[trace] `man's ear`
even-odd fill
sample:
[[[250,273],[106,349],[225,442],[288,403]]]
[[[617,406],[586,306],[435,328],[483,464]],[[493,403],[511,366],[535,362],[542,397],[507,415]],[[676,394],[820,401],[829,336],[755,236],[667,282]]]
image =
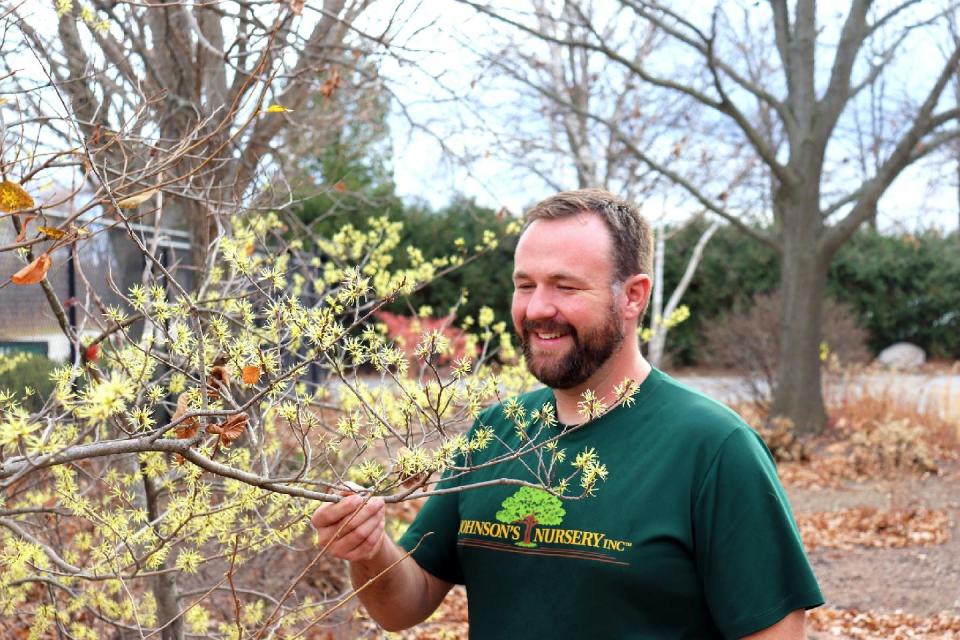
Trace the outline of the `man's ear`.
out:
[[[627,318],[641,318],[647,306],[652,286],[652,280],[650,276],[646,274],[635,274],[627,279],[624,284],[625,306],[625,310]]]

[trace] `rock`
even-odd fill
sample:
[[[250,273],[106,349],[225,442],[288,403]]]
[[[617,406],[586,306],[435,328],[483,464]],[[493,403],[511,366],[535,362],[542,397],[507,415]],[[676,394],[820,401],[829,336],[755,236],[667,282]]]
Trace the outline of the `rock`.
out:
[[[905,342],[898,342],[884,349],[877,357],[876,361],[880,364],[888,368],[895,369],[914,369],[918,368],[924,364],[926,360],[925,352],[919,347],[911,343]]]

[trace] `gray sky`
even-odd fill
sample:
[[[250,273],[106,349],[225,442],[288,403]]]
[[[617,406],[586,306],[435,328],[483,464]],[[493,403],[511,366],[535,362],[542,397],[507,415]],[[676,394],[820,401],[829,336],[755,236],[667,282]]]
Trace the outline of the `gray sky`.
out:
[[[472,53],[460,43],[484,38],[487,26],[472,10],[456,2],[442,1],[421,5],[406,27],[403,43],[420,52],[409,55],[418,65],[398,65],[389,60],[383,72],[412,117],[443,137],[444,143],[459,157],[470,156],[467,164],[451,158],[431,135],[408,127],[405,116],[395,114],[391,121],[395,153],[394,170],[399,192],[406,197],[425,199],[435,206],[442,206],[458,193],[473,197],[482,204],[495,208],[505,206],[515,213],[551,192],[541,180],[501,159],[494,151],[492,139],[473,132],[463,132],[454,117],[464,118],[463,111],[446,102],[433,103],[429,100],[446,98],[440,85],[458,94],[471,95],[470,86],[477,74]],[[934,226],[950,231],[957,228],[958,213],[956,164],[946,165],[937,156],[908,168],[889,189],[879,204],[880,229],[913,231]],[[931,83],[943,57],[932,42],[914,41],[902,52],[888,82],[892,91],[922,96]],[[667,207],[681,218],[695,205],[674,200]],[[654,202],[647,203],[647,215],[658,216],[662,207]],[[825,16],[825,40],[834,24]],[[423,72],[440,77],[439,83],[427,77]],[[483,115],[495,124],[496,113]]]

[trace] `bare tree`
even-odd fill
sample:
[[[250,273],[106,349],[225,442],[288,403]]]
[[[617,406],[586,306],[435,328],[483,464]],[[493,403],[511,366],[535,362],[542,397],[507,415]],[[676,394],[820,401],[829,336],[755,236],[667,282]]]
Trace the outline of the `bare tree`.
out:
[[[707,244],[719,227],[720,223],[716,220],[706,227],[696,242],[680,280],[664,306],[663,299],[664,286],[663,282],[664,260],[666,252],[667,229],[661,226],[655,233],[656,251],[655,249],[654,284],[650,306],[650,311],[652,318],[647,357],[652,364],[660,367],[666,352],[666,338],[675,321],[673,319],[680,308],[680,303],[684,294],[692,281]],[[675,235],[679,230],[671,230],[670,235]]]
[[[3,53],[9,70],[25,59],[48,70],[50,81],[61,87],[76,129],[63,120],[51,124],[46,132],[75,143],[85,139],[93,151],[88,183],[95,191],[105,188],[98,180],[122,196],[156,190],[163,193],[166,223],[188,229],[196,242],[195,264],[203,266],[219,223],[265,187],[279,158],[274,140],[283,132],[301,125],[298,112],[312,94],[330,97],[355,61],[352,51],[376,48],[371,39],[359,38],[352,24],[370,4],[370,0],[328,0],[313,8],[296,1],[263,7],[251,2],[182,3],[178,2],[134,3],[97,1],[57,3],[57,14],[32,4],[12,3],[9,11],[24,35]],[[29,91],[21,95],[28,110],[42,111]],[[38,74],[20,74],[13,77],[25,89]],[[268,106],[283,107],[277,113],[267,111]]]
[[[676,157],[684,152],[695,124],[698,105],[687,97],[648,92],[627,69],[610,67],[604,54],[572,43],[591,36],[578,11],[589,11],[590,22],[606,43],[616,43],[637,65],[650,56],[664,39],[656,25],[639,23],[621,10],[602,15],[593,7],[579,9],[568,3],[555,6],[534,0],[513,7],[529,16],[537,31],[549,37],[532,41],[525,33],[499,31],[481,39],[482,48],[466,39],[464,44],[475,49],[485,70],[475,88],[479,112],[487,115],[482,126],[497,131],[500,152],[507,163],[540,178],[550,189],[605,187],[645,206],[657,229],[656,263],[662,265],[668,222],[674,233],[705,213],[701,211],[685,215],[675,209],[668,196],[679,191],[634,152],[634,148],[668,147]],[[696,270],[704,248],[717,227],[708,226],[690,257],[685,274],[664,305],[662,272],[656,276],[650,310],[650,325],[643,335],[649,343],[648,358],[656,365],[662,365],[670,323]],[[515,96],[508,106],[499,101],[493,106],[484,103],[486,93],[506,82]],[[725,185],[720,188],[728,191],[739,177],[709,178],[704,167],[703,180]],[[659,212],[653,204],[662,200],[666,204]],[[628,132],[633,145],[625,144],[622,138]]]
[[[670,41],[654,56],[639,60],[604,36],[603,29],[594,24],[586,3],[566,2],[567,15],[576,15],[582,38],[544,33],[536,22],[494,5],[463,0],[480,11],[533,37],[602,54],[609,65],[625,70],[646,89],[689,98],[702,107],[701,115],[714,126],[713,136],[699,136],[699,143],[723,147],[741,145],[759,160],[754,175],[739,192],[716,194],[713,184],[701,182],[682,161],[658,150],[636,146],[630,132],[600,113],[581,111],[581,115],[606,123],[619,132],[619,140],[650,167],[672,180],[703,206],[781,253],[783,300],[780,361],[772,412],[791,419],[799,433],[817,432],[826,422],[818,356],[820,321],[828,265],[840,247],[875,212],[877,203],[894,179],[911,164],[957,138],[957,107],[944,104],[944,93],[960,62],[960,47],[950,38],[949,53],[914,93],[891,95],[883,113],[900,115],[880,141],[874,170],[865,179],[857,179],[842,167],[848,152],[839,145],[863,96],[892,73],[908,46],[924,46],[927,41],[948,38],[947,18],[958,6],[951,2],[908,0],[890,4],[851,0],[837,18],[811,0],[775,0],[747,5],[718,5],[711,14],[643,0],[620,0],[618,6],[641,22],[659,29]],[[748,226],[738,205],[761,190],[771,192],[774,224],[767,232]]]

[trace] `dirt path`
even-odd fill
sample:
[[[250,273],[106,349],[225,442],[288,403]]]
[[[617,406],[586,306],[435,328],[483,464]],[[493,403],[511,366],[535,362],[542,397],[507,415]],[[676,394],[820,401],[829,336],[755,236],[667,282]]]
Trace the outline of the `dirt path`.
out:
[[[881,613],[902,612],[928,618],[944,612],[960,617],[960,472],[955,466],[939,476],[848,484],[841,488],[823,489],[787,488],[796,515],[865,506],[881,509],[915,507],[926,507],[946,511],[951,519],[950,538],[945,544],[891,549],[857,547],[843,550],[825,548],[813,550],[810,557],[827,601],[827,607]],[[811,632],[811,638],[849,638],[842,633]]]

